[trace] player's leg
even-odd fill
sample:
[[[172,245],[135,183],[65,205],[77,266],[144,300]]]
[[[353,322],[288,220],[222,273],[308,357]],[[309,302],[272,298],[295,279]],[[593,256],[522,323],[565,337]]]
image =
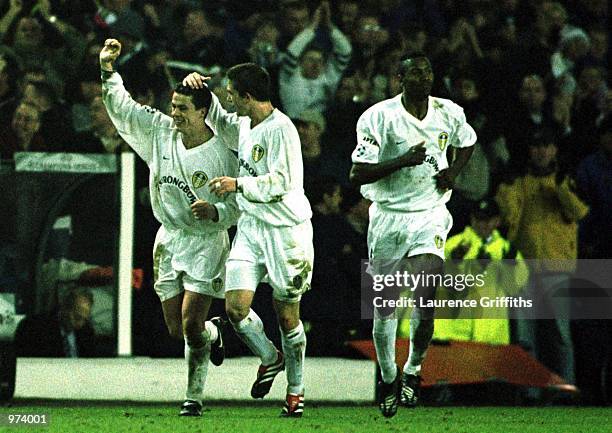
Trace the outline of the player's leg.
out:
[[[187,390],[185,396],[185,402],[182,407],[180,414],[184,416],[201,416],[202,399],[207,373],[211,347],[211,342],[219,338],[219,333],[215,325],[206,320],[212,300],[210,296],[186,290],[183,298],[182,309],[182,330],[185,340],[185,356],[188,368]]]
[[[273,304],[276,312],[281,333],[282,344],[286,367],[288,384],[286,398],[281,415],[288,417],[299,417],[303,415],[304,399],[304,384],[303,375],[306,344],[306,336],[303,325],[300,319],[300,301],[303,294],[310,289],[314,257],[312,242],[312,227],[309,220],[293,227],[273,227],[268,229],[268,234],[264,247],[266,266],[273,290]]]
[[[226,311],[237,335],[261,361],[256,379],[251,388],[251,397],[256,398],[262,398],[268,394],[274,379],[284,368],[284,358],[265,334],[263,323],[258,315],[250,308],[254,294],[252,290],[231,290],[226,292]],[[228,265],[228,272],[233,268]]]
[[[183,340],[182,322],[182,318],[181,314],[183,298],[183,293],[181,292],[172,297],[161,301],[163,315],[166,326],[171,337],[175,339]]]
[[[416,306],[412,311],[410,319],[410,342],[409,355],[403,369],[401,404],[414,408],[419,398],[421,375],[421,367],[424,360],[434,332],[434,308],[420,307],[422,301],[417,301]],[[412,274],[421,274],[426,276],[416,288],[414,292],[414,299],[421,299],[425,300],[435,299],[436,287],[436,282],[442,274],[443,260],[438,256],[431,254],[424,254],[411,257],[408,260]]]
[[[172,338],[183,340],[182,325],[182,314],[183,288],[179,273],[174,270],[172,266],[172,255],[167,247],[168,240],[168,236],[162,225],[158,231],[153,250],[153,263],[154,289],[161,302],[164,319],[169,333]]]
[[[399,383],[401,376],[396,363],[395,352],[396,338],[398,321],[394,309],[375,309],[374,313],[372,334],[377,357],[377,361],[381,372],[381,380],[377,385],[378,402],[381,413],[386,417],[393,417],[397,411],[399,392]]]
[[[377,393],[379,409],[385,417],[391,417],[396,414],[399,400],[399,382],[401,377],[396,362],[395,352],[398,321],[395,308],[374,308],[372,334],[379,368],[381,373],[381,379],[377,384]],[[370,253],[369,272],[373,275],[392,275],[398,266],[402,266],[400,261],[392,258],[403,257],[406,252],[405,242],[400,242],[400,235],[404,234],[406,225],[399,215],[382,212],[375,207],[372,211],[367,235],[368,247]],[[398,294],[396,290],[388,287],[379,294],[386,299],[396,298]]]
[[[181,415],[190,416],[201,416],[202,396],[207,374],[209,360],[219,366],[224,357],[221,330],[211,321],[206,320],[213,298],[224,299],[223,280],[225,269],[225,262],[229,249],[229,240],[226,231],[201,236],[194,236],[183,233],[173,239],[172,248],[174,253],[172,264],[181,271],[181,282],[184,289],[184,294],[181,313],[181,322],[185,343],[185,355],[188,371],[186,399],[181,410]]]
[[[434,299],[437,285],[442,279],[444,256],[444,247],[448,233],[452,226],[452,217],[444,205],[436,208],[414,215],[413,222],[409,228],[413,233],[408,254],[408,266],[412,274],[419,274],[423,275],[413,293],[413,298],[417,300],[417,307],[413,309],[410,320],[410,344],[409,355],[403,369],[401,396],[401,403],[409,407],[415,407],[419,399],[421,375],[421,367],[433,335],[434,327],[434,308],[420,308],[419,298],[426,300]]]
[[[287,378],[287,398],[281,415],[293,417],[299,417],[303,414],[304,400],[304,381],[303,376],[306,346],[306,336],[304,328],[300,318],[300,306],[299,302],[286,302],[274,300],[274,306],[280,327],[283,352],[285,359]]]
[[[266,270],[262,261],[263,254],[260,245],[265,236],[261,231],[261,223],[254,218],[243,215],[239,220],[237,232],[226,266],[226,311],[229,319],[238,336],[261,361],[256,380],[251,390],[252,398],[262,398],[268,393],[275,376],[284,369],[284,362],[283,357],[266,335],[260,318],[251,307],[256,288],[264,276]]]

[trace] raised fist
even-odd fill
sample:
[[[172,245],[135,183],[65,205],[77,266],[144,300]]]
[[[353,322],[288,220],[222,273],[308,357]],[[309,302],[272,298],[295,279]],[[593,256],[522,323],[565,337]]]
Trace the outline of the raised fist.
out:
[[[99,57],[101,69],[112,70],[113,68],[113,64],[120,54],[121,50],[121,44],[118,40],[114,39],[107,39],[104,44],[103,48],[101,49]]]

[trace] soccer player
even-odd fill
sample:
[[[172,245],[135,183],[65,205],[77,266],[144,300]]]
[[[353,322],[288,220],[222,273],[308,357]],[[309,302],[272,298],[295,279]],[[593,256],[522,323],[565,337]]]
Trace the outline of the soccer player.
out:
[[[300,141],[296,128],[287,116],[271,105],[270,98],[270,78],[266,70],[253,63],[235,65],[227,71],[227,93],[237,112],[230,114],[224,110],[214,95],[208,117],[212,126],[226,142],[233,144],[238,151],[240,167],[239,177],[223,176],[211,180],[211,190],[218,194],[237,193],[237,201],[241,212],[234,241],[227,264],[226,309],[229,319],[240,338],[262,361],[250,393],[253,398],[263,398],[269,391],[276,375],[286,367],[288,384],[285,404],[280,415],[288,417],[302,417],[304,402],[303,373],[306,337],[299,313],[301,295],[310,288],[314,255],[312,242],[311,209],[303,189],[303,170]],[[273,305],[280,325],[283,353],[279,352],[265,334],[261,320],[251,307],[256,288],[266,274],[273,289]],[[183,82],[197,88],[205,87],[205,77],[193,72]]]
[[[399,76],[402,86],[402,94],[376,104],[364,112],[357,122],[357,146],[352,154],[351,183],[360,185],[363,196],[372,201],[368,234],[368,247],[374,268],[383,259],[406,259],[411,272],[415,274],[425,273],[434,276],[442,272],[445,239],[452,225],[452,218],[445,205],[450,197],[454,180],[471,155],[477,135],[467,122],[462,108],[449,100],[430,96],[434,76],[430,60],[424,55],[419,53],[410,56],[401,62]],[[434,317],[432,309],[416,307],[412,312],[410,323],[410,343],[409,356],[402,373],[395,364],[395,350],[397,319],[392,309],[374,309],[373,337],[382,378],[378,385],[379,407],[384,416],[391,417],[397,412],[399,398],[403,405],[415,407],[419,395],[421,366],[433,332]],[[434,278],[416,287],[414,294],[416,298],[431,299],[435,296]],[[450,144],[456,155],[450,166],[446,155]]]
[[[229,253],[228,228],[237,221],[238,209],[233,195],[221,199],[207,190],[207,180],[221,176],[236,176],[238,169],[236,157],[205,122],[210,106],[212,95],[208,89],[193,89],[178,84],[173,94],[171,117],[135,102],[124,87],[121,76],[113,70],[113,64],[120,54],[121,44],[116,39],[107,39],[99,55],[102,72],[103,99],[109,115],[121,136],[149,166],[151,203],[154,214],[161,224],[154,246],[154,267],[155,289],[161,301],[166,324],[171,336],[185,340],[185,354],[188,367],[187,395],[179,413],[183,416],[200,416],[202,411],[202,396],[209,360],[215,365],[223,363],[222,319],[216,318],[205,321],[213,298],[224,298],[225,261]]]

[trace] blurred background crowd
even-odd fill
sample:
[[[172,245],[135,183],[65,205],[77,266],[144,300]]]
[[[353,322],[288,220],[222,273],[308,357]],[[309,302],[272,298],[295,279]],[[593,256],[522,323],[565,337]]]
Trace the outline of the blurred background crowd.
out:
[[[310,326],[310,354],[345,354],[344,340],[369,334],[369,323],[360,320],[360,260],[367,258],[366,238],[369,204],[348,182],[357,119],[367,107],[401,92],[397,71],[404,52],[421,51],[431,58],[435,73],[434,96],[449,98],[461,105],[478,135],[475,152],[458,179],[449,206],[455,221],[451,235],[458,235],[481,222],[480,241],[483,246],[497,229],[525,259],[609,259],[612,242],[612,134],[610,127],[611,94],[608,85],[608,3],[604,0],[339,0],[324,2],[305,0],[0,0],[0,151],[2,160],[10,161],[16,151],[116,153],[129,151],[110,121],[101,100],[98,54],[106,37],[119,38],[124,48],[116,66],[135,100],[167,112],[174,83],[193,70],[212,76],[211,88],[226,106],[224,69],[236,63],[252,61],[266,67],[272,76],[274,103],[294,120],[301,138],[306,192],[312,205],[316,258],[312,292],[304,298],[303,314]],[[165,334],[152,288],[149,253],[157,226],[147,206],[147,169],[139,166],[135,265],[145,270],[143,289],[135,293],[135,354],[179,356],[183,348],[161,337],[151,344],[151,334]],[[586,321],[580,324],[553,324],[543,336],[559,353],[547,364],[571,382],[597,380],[579,373],[592,368],[603,371],[611,356],[596,348],[612,346],[610,321]],[[463,244],[451,254],[453,258],[516,258]],[[537,286],[560,282],[557,277],[571,275],[572,269],[549,269],[531,282]],[[520,326],[510,334],[515,343],[538,346],[537,335],[524,339]],[[107,266],[95,257],[70,257]]]

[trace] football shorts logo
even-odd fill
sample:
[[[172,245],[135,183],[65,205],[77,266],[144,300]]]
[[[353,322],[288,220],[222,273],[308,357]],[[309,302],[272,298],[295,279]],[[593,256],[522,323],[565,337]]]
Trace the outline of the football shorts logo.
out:
[[[443,245],[443,240],[441,236],[437,235],[434,238],[434,242],[436,247],[439,249],[441,249]]]
[[[208,177],[205,172],[201,171],[196,171],[192,176],[192,182],[194,189],[198,189],[204,186],[208,180]]]
[[[252,158],[254,162],[259,162],[263,157],[265,152],[263,147],[261,145],[257,144],[253,147],[252,152]]]
[[[218,278],[213,279],[211,285],[212,285],[212,289],[216,292],[219,292],[223,287],[223,282],[222,278],[218,277]]]
[[[293,277],[292,281],[292,285],[297,289],[301,289],[304,281],[302,276],[301,275],[297,275]]]
[[[438,137],[438,143],[440,150],[444,150],[446,147],[449,136],[447,132],[441,132]]]

